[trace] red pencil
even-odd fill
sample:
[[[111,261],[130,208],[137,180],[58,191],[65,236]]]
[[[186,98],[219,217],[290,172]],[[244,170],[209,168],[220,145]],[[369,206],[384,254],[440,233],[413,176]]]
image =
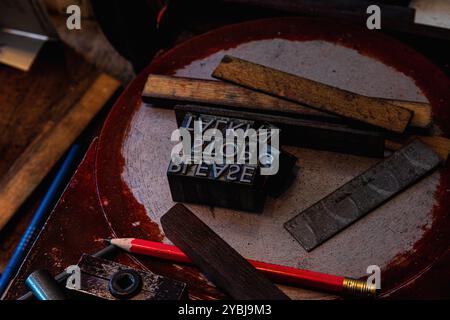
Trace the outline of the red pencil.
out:
[[[374,296],[377,290],[372,286],[367,284],[365,281],[300,269],[252,260],[247,260],[257,269],[261,271],[274,282],[285,284],[311,288],[335,293],[357,295]],[[128,252],[155,257],[186,264],[193,264],[191,260],[176,246],[134,238],[109,239],[108,241],[112,244]]]

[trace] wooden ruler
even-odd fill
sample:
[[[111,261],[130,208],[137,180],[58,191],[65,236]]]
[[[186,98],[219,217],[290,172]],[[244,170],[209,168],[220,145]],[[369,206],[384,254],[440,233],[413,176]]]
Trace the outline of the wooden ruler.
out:
[[[257,270],[244,258],[182,204],[177,204],[161,217],[162,226],[167,237],[187,255],[207,276],[212,282],[225,291],[234,299],[247,300],[285,300],[289,299],[285,294],[266,278],[264,274]]]
[[[214,77],[234,83],[250,89],[259,91],[294,102],[307,105],[313,108],[372,125],[401,134],[409,124],[413,115],[411,111],[388,102],[381,99],[371,98],[350,92],[314,81],[250,62],[226,55],[213,73]]]
[[[347,122],[344,118],[320,111],[301,104],[282,99],[263,93],[220,81],[198,79],[160,75],[150,74],[148,78],[142,94],[144,102],[153,103],[157,106],[163,106],[168,107],[179,104],[201,104],[211,106],[218,106],[240,110],[257,111],[263,113],[270,113],[291,114],[300,116],[305,118],[321,120],[334,123]],[[375,98],[410,110],[414,113],[410,126],[420,128],[429,128],[432,122],[431,107],[428,103],[395,100]]]
[[[437,166],[441,161],[438,155],[418,139],[396,152],[392,156],[377,164],[304,211],[285,223],[285,227],[300,244],[308,251],[313,249],[325,241],[374,209],[421,178]]]

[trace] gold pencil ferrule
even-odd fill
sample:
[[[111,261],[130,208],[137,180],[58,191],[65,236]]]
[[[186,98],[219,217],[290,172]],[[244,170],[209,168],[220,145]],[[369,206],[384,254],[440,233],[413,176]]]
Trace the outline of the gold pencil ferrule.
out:
[[[343,293],[348,294],[346,295],[365,297],[375,297],[377,294],[377,289],[375,285],[373,284],[368,284],[366,281],[348,278],[345,278],[343,282]]]

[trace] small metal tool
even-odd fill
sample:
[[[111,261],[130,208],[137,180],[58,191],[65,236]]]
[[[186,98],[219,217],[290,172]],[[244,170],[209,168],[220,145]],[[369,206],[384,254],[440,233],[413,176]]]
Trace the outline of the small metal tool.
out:
[[[95,253],[91,256],[96,257],[106,257],[111,255],[115,252],[117,252],[116,246],[112,245],[108,245]],[[56,281],[61,284],[62,283],[67,280],[68,276],[69,278],[69,273],[67,273],[64,269],[64,271],[60,273],[54,277],[55,281]],[[33,291],[29,291],[18,299],[19,300],[28,300],[33,298]]]
[[[73,286],[67,286],[67,289],[101,299],[112,300],[178,300],[187,298],[187,293],[186,284],[181,282],[146,271],[131,268],[125,265],[87,255],[83,255],[78,264],[80,272],[80,280],[79,287]]]

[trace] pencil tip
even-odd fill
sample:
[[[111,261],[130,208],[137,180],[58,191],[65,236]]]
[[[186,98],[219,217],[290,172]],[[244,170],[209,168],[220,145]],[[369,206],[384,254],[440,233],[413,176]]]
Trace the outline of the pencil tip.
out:
[[[111,244],[111,240],[113,240],[109,238],[107,239],[102,239],[103,241],[109,244]]]

